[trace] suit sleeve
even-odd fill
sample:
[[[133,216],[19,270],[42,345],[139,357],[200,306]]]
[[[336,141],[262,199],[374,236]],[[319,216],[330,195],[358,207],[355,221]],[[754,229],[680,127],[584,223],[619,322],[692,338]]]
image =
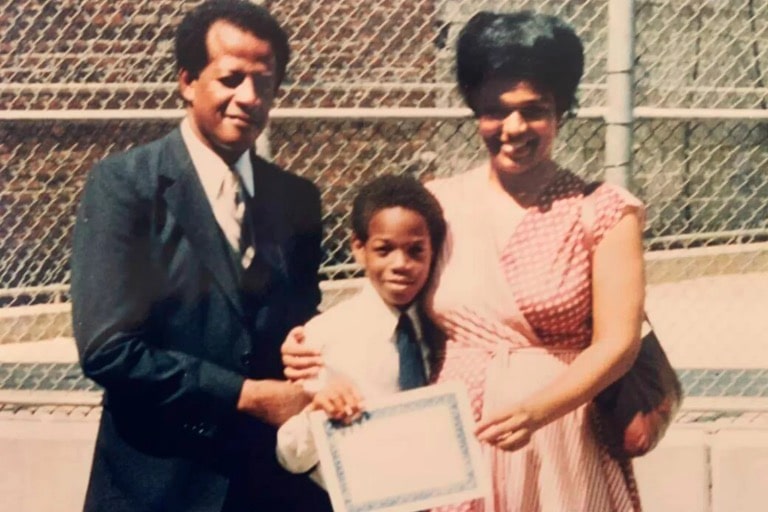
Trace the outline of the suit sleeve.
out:
[[[318,275],[322,255],[321,251],[322,235],[322,218],[320,193],[315,185],[307,181],[301,180],[305,191],[299,196],[305,199],[297,203],[297,238],[293,254],[293,277],[296,288],[297,324],[304,324],[317,313],[321,298]]]
[[[150,339],[149,319],[153,303],[157,298],[157,276],[153,276],[150,254],[150,222],[151,200],[141,197],[129,172],[117,160],[99,165],[90,173],[76,219],[71,266],[72,274],[73,329],[84,374],[104,387],[109,393],[131,398],[132,402],[182,420],[185,426],[192,423],[201,434],[205,429],[201,425],[215,423],[234,413],[244,377],[217,365],[186,353],[163,348],[162,340]]]

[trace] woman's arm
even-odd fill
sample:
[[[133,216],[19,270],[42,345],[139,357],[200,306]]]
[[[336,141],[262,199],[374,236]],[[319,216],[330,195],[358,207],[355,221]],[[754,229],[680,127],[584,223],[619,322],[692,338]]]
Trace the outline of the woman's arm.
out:
[[[482,419],[476,430],[478,438],[502,449],[515,450],[527,444],[532,433],[542,426],[566,414],[594,398],[599,392],[621,376],[631,367],[639,351],[640,329],[643,312],[645,282],[644,276],[641,221],[637,213],[626,214],[606,235],[594,250],[592,276],[594,333],[591,345],[583,351],[559,377],[531,396],[514,406]]]

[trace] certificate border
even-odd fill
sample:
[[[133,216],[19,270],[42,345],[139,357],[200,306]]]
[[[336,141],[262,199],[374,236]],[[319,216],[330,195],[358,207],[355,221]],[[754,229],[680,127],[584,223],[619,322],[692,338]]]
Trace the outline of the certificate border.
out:
[[[334,475],[328,475],[328,469],[324,469],[324,478],[336,511],[355,512],[410,510],[421,508],[420,504],[430,499],[428,507],[481,497],[487,492],[487,479],[480,466],[479,447],[472,434],[468,432],[469,405],[465,389],[456,383],[448,383],[396,394],[393,398],[367,408],[363,422],[418,410],[440,407],[448,410],[464,466],[466,470],[461,479],[450,484],[363,502],[353,502],[349,492],[345,469],[337,445],[338,440],[355,429],[356,425],[340,426],[327,419],[322,412],[312,413],[312,425],[323,468],[332,466]]]

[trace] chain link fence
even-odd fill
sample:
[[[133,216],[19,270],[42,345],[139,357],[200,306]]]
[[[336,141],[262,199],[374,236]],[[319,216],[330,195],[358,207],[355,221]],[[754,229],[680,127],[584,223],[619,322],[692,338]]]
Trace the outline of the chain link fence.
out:
[[[669,108],[740,109],[766,109],[766,68],[768,60],[768,4],[762,0],[663,0],[659,1],[636,1],[635,19],[637,32],[636,45],[637,65],[635,69],[636,87],[636,101],[638,105]]]
[[[293,58],[266,140],[272,156],[283,167],[314,180],[322,190],[324,205],[323,278],[332,281],[351,276],[347,216],[356,186],[382,173],[408,173],[424,180],[460,172],[485,158],[474,124],[453,86],[454,41],[463,23],[477,10],[534,9],[562,16],[573,24],[585,42],[587,66],[579,93],[579,114],[564,125],[555,151],[558,162],[593,180],[603,176],[607,103],[606,68],[609,27],[609,0],[488,1],[466,0],[342,0],[331,2],[268,0],[263,2],[290,31]],[[0,325],[0,342],[44,339],[70,335],[68,305],[68,263],[73,216],[88,169],[104,156],[156,138],[175,126],[181,116],[172,53],[174,26],[198,0],[0,0]],[[684,332],[687,325],[705,326],[744,314],[756,316],[768,292],[759,290],[728,302],[716,316],[690,307],[712,284],[701,279],[714,274],[749,275],[768,272],[768,87],[768,3],[763,0],[635,0],[634,132],[632,190],[649,205],[645,237],[649,261],[649,284],[685,282],[685,294],[650,293],[649,309],[669,331]],[[751,331],[736,333],[739,338],[753,336]]]

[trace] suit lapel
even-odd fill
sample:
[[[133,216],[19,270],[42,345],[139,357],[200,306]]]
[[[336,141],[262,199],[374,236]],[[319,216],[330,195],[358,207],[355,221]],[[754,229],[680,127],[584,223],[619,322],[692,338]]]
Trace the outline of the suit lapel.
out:
[[[176,129],[168,136],[164,158],[160,173],[170,180],[170,185],[163,191],[168,208],[187,237],[196,255],[209,270],[237,312],[245,317],[238,288],[238,276],[231,256],[221,234],[207,198],[195,170],[190,156],[182,139],[180,131]]]

